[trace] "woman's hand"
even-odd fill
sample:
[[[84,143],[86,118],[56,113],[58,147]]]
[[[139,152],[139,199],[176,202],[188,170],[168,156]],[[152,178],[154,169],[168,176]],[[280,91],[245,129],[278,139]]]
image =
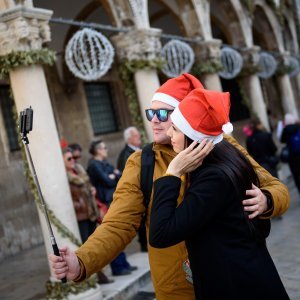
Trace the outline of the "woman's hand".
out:
[[[249,199],[243,200],[244,210],[245,211],[249,213],[248,217],[250,218],[248,219],[252,219],[259,215],[264,213],[268,208],[267,202],[267,198],[259,188],[253,184],[252,185],[252,189],[248,190],[246,190],[246,195],[249,196]]]
[[[197,168],[202,165],[203,160],[210,152],[214,146],[212,142],[204,139],[198,146],[196,140],[187,148],[179,153],[170,163],[166,173],[179,177],[184,174],[191,172]]]

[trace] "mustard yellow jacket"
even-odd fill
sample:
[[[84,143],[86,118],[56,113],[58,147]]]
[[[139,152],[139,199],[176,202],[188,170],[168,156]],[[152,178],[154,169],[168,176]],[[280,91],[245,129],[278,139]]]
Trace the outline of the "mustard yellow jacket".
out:
[[[76,251],[81,267],[81,275],[74,281],[80,281],[98,271],[113,260],[131,241],[135,237],[145,210],[143,199],[143,195],[140,189],[140,184],[141,152],[135,152],[128,159],[125,169],[114,194],[113,201],[102,223],[84,244]],[[171,300],[191,300],[195,299],[194,295],[193,286],[186,279],[186,274],[183,267],[183,263],[188,257],[184,241],[174,246],[163,249],[157,249],[148,245],[148,253],[152,279],[157,299],[162,300],[166,299]],[[287,188],[277,179],[273,177],[264,169],[257,164],[247,153],[232,137],[226,136],[227,139],[239,149],[246,154],[251,161],[258,175],[262,190],[272,196],[274,207],[271,217],[283,214],[287,209],[289,205],[289,196]],[[154,180],[162,176],[166,171],[168,165],[175,155],[175,153],[170,146],[156,144],[153,148],[155,152],[155,159]],[[178,204],[182,201],[183,192],[185,183],[183,181]],[[151,209],[152,199],[148,208],[148,216]],[[146,225],[148,231],[149,221],[149,217]]]

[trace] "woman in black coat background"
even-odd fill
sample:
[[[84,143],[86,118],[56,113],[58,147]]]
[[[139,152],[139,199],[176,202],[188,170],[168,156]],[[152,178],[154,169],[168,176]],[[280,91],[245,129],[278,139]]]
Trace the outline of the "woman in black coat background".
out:
[[[229,133],[232,126],[229,122],[229,94],[197,89],[189,94],[179,105],[171,116],[173,124],[168,133],[171,138],[173,148],[178,154],[168,167],[167,174],[154,182],[154,198],[151,212],[149,242],[153,247],[162,248],[169,247],[185,240],[188,250],[196,299],[205,300],[242,300],[289,299],[272,260],[266,247],[265,238],[269,234],[270,225],[268,220],[249,220],[242,207],[242,201],[245,197],[245,190],[251,188],[252,183],[259,186],[258,179],[251,165],[244,155],[223,139],[222,132]],[[185,192],[184,200],[177,207],[177,199],[182,189],[181,175],[195,169],[188,176],[188,182],[189,186]],[[207,140],[211,140],[215,145],[213,149],[203,162],[199,152]],[[194,162],[190,169],[181,170],[180,162],[189,157],[193,157]],[[197,148],[195,142],[188,147],[192,140],[202,141]]]

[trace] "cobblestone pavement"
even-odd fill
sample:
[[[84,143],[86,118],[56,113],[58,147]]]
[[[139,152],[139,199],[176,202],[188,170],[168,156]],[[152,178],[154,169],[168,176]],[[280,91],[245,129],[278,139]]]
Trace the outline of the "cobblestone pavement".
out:
[[[267,240],[268,248],[285,287],[291,299],[292,300],[300,300],[300,198],[290,176],[287,184],[291,195],[291,202],[289,210],[283,215],[282,219],[276,219],[272,220],[271,234]]]
[[[288,184],[291,195],[291,204],[289,209],[282,219],[278,219],[272,220],[272,226],[271,233],[267,241],[269,250],[278,270],[289,295],[292,300],[300,300],[300,204],[300,199],[294,186],[290,179]],[[43,244],[30,250],[27,250],[20,254],[9,258],[0,264],[0,300],[36,300],[45,298],[45,283],[49,276],[49,273],[45,250]],[[151,287],[143,289],[134,299],[139,300],[153,299]],[[136,241],[126,249],[128,254],[138,250],[138,245]]]

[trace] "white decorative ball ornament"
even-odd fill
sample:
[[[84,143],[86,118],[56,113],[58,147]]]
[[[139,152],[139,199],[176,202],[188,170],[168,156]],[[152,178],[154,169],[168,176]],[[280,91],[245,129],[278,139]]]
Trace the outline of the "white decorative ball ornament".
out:
[[[259,63],[258,63],[261,70],[256,74],[261,78],[266,79],[271,77],[275,72],[277,68],[277,62],[273,56],[265,52],[261,52],[263,53],[260,53]]]
[[[292,70],[288,73],[289,77],[293,77],[297,75],[300,71],[300,67],[299,60],[296,58],[291,56],[291,57],[288,58],[288,67],[292,68],[290,69]]]
[[[228,47],[225,47],[221,49],[221,62],[223,66],[224,70],[218,73],[221,77],[227,79],[231,79],[237,76],[240,72],[242,68],[243,64],[243,59],[241,55],[237,51],[233,49]]]
[[[189,72],[194,62],[194,54],[193,50],[187,43],[177,40],[172,40],[165,44],[161,51],[161,55],[166,61],[165,65],[163,66],[162,71],[165,75],[172,78],[181,75],[182,73]]]
[[[88,28],[86,28],[79,31],[77,31],[67,44],[65,52],[65,60],[68,67],[71,72],[77,77],[82,79],[86,81],[91,81],[96,80],[105,75],[110,68],[112,64],[114,55],[114,49],[111,43],[105,36],[98,32]]]

